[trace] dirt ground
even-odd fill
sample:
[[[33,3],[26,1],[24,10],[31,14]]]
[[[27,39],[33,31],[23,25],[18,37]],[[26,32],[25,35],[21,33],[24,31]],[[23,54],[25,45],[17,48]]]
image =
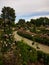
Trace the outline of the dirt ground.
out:
[[[24,42],[37,50],[40,50],[46,53],[49,53],[49,46],[48,46],[35,42],[33,46],[32,43],[33,41],[30,40],[20,36],[16,33],[18,32],[16,30],[13,34],[16,41],[17,40],[18,41],[23,40]],[[38,45],[39,49],[37,49],[37,45]]]

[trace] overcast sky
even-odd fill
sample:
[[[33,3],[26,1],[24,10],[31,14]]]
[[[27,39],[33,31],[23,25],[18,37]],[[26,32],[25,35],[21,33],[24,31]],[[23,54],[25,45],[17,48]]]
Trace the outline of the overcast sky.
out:
[[[28,20],[32,18],[37,18],[41,16],[45,17],[45,16],[49,17],[49,0],[0,0],[0,14],[2,9],[4,6],[9,6],[15,9],[15,11],[17,18],[16,16],[16,21],[20,19],[21,18],[25,18],[23,19]]]

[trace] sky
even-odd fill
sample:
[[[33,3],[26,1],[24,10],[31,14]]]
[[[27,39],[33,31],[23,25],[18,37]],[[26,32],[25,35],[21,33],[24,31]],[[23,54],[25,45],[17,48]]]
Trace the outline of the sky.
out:
[[[44,17],[48,17],[49,19],[49,0],[0,0],[0,13],[1,15],[1,11],[4,6],[14,8],[16,14],[16,18],[15,22],[16,22],[20,19],[25,19],[26,21],[31,19],[32,18],[37,19],[35,18]]]

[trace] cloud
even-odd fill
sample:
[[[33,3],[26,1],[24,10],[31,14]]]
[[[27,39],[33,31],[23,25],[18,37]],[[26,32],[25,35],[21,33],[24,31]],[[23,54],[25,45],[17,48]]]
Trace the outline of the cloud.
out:
[[[32,18],[37,19],[35,18],[44,17],[49,17],[49,10],[48,12],[42,11],[40,12],[36,12],[28,14],[30,13],[28,13],[23,15],[19,15],[16,19],[17,21],[21,18],[22,19],[26,19],[26,21],[31,19]]]
[[[17,17],[16,19],[18,18],[18,19],[22,17],[22,18],[26,18],[27,19],[28,17],[33,17],[34,16],[36,17],[38,15],[38,16],[41,16],[41,14],[44,14],[42,16],[45,16],[45,15],[48,16],[49,14],[48,12],[49,12],[49,0],[0,0],[0,13],[1,13],[1,11],[4,6],[9,6],[15,9],[15,12]],[[40,12],[41,14],[39,14]],[[24,17],[25,15],[26,17]],[[41,12],[42,12],[42,13]],[[45,13],[44,13],[45,12]],[[47,13],[46,12],[47,12]],[[32,14],[32,15],[31,14]],[[29,16],[30,15],[30,16]]]

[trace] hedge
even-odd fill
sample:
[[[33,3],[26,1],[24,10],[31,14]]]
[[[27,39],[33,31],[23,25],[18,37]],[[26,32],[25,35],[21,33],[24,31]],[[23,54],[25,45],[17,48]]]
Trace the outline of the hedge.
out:
[[[44,65],[49,65],[49,54],[47,54],[41,51],[35,51],[37,50],[33,48],[28,45],[22,41],[18,41],[16,44],[16,46],[20,49],[21,57],[23,60],[24,63],[25,61],[25,65],[28,61],[32,62],[36,62],[39,61],[40,63],[41,60],[41,58]]]
[[[23,37],[27,38],[33,41],[33,40],[42,44],[48,45],[49,47],[49,39],[45,38],[41,38],[40,36],[36,36],[32,37],[30,34],[24,33],[21,31],[22,32],[19,31],[16,33]]]

